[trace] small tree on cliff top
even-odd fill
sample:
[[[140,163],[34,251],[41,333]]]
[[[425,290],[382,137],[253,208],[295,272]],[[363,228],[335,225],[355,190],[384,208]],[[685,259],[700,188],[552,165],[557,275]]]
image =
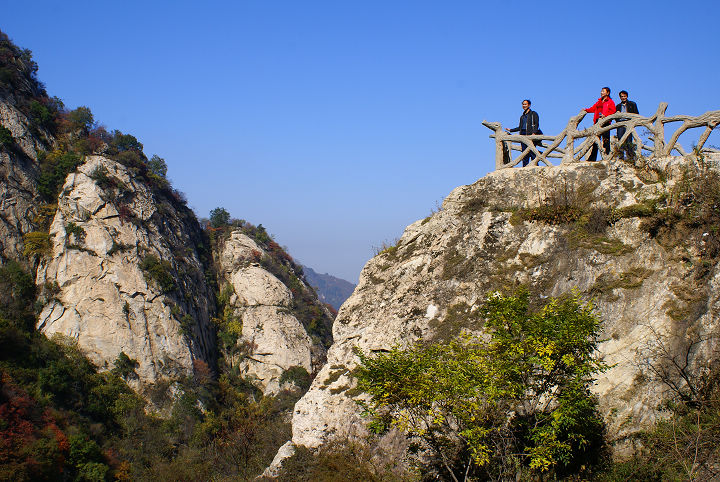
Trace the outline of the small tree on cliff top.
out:
[[[523,290],[511,296],[490,295],[482,308],[473,315],[481,323],[484,319],[486,337],[462,336],[447,344],[419,344],[404,350],[396,348],[386,353],[367,355],[358,352],[362,363],[357,372],[359,386],[372,397],[365,407],[372,418],[370,428],[380,432],[392,426],[405,431],[415,440],[417,448],[429,449],[430,461],[425,468],[439,476],[460,480],[470,477],[504,479],[534,475],[557,476],[577,472],[596,457],[602,440],[603,426],[589,388],[595,374],[607,367],[595,357],[600,325],[591,304],[585,304],[575,295],[551,300],[537,312],[530,312],[528,292]]]
[[[229,224],[231,218],[230,214],[226,209],[222,207],[218,207],[210,211],[210,226],[213,228],[217,228],[225,226]]]

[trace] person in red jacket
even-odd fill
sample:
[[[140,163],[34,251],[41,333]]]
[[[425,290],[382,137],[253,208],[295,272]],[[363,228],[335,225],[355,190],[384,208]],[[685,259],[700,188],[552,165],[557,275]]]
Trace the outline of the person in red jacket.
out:
[[[589,113],[594,113],[593,122],[596,123],[602,118],[614,114],[616,111],[616,107],[614,102],[610,97],[610,87],[603,87],[601,90],[601,96],[594,105],[583,110]],[[610,131],[601,134],[604,149],[606,154],[610,154]],[[594,144],[588,161],[592,162],[596,160],[598,152],[597,144]]]

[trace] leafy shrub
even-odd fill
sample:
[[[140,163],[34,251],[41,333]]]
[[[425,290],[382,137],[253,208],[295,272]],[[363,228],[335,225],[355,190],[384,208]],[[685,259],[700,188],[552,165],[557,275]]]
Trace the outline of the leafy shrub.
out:
[[[603,424],[589,390],[594,375],[606,367],[595,355],[601,325],[590,304],[585,304],[575,295],[551,300],[536,312],[530,312],[528,291],[521,290],[512,296],[490,294],[476,316],[485,320],[485,329],[490,338],[462,336],[446,344],[416,345],[406,350],[396,349],[372,356],[358,352],[362,364],[356,372],[360,388],[372,397],[365,407],[372,418],[369,427],[379,433],[394,425],[430,448],[429,464],[424,468],[431,477],[455,478],[470,473],[473,477],[505,479],[562,476],[580,471],[597,460],[602,442]]]
[[[165,179],[167,174],[167,165],[164,159],[154,154],[148,162],[148,170],[154,175],[160,178]]]
[[[144,273],[150,277],[164,293],[172,291],[176,288],[176,283],[172,273],[172,266],[169,261],[158,259],[155,255],[149,254],[143,258],[140,267]]]
[[[65,229],[67,236],[74,236],[75,240],[79,243],[83,243],[85,239],[86,234],[85,229],[78,225],[73,222],[69,222],[69,223],[65,225]]]
[[[57,204],[42,204],[36,207],[36,214],[33,219],[33,223],[37,225],[40,230],[48,231],[57,210]]]
[[[566,224],[578,221],[583,216],[583,212],[578,206],[564,206],[542,205],[534,208],[530,208],[519,211],[522,220],[542,222],[549,224]]]
[[[46,127],[51,126],[53,121],[54,117],[53,113],[44,105],[36,100],[32,100],[29,107],[30,112],[30,116],[34,122],[35,122]]]
[[[297,447],[294,454],[283,462],[279,475],[278,480],[290,480],[298,482],[328,482],[340,480],[347,482],[399,482],[405,480],[414,480],[408,475],[404,476],[391,472],[390,467],[378,467],[369,450],[362,445],[348,441],[342,443],[335,443],[327,445],[316,451],[301,446]]]
[[[121,351],[114,362],[114,367],[112,371],[124,379],[126,379],[129,377],[137,377],[135,370],[139,365],[138,361],[130,358],[124,351]]]
[[[0,267],[0,320],[14,325],[22,329],[30,329],[34,324],[34,315],[32,309],[32,304],[34,300],[36,292],[36,288],[33,277],[26,272],[18,262],[10,260]]]
[[[116,242],[113,238],[113,243],[111,247],[107,252],[107,256],[111,256],[116,253],[130,250],[134,247],[133,246],[120,243]]]
[[[36,231],[25,234],[23,237],[25,245],[24,244],[23,254],[30,257],[35,256],[43,256],[50,250],[50,237],[49,233]]]
[[[180,331],[184,336],[189,337],[192,335],[194,327],[196,326],[196,322],[193,316],[189,314],[184,314],[180,319]]]
[[[0,147],[5,146],[11,146],[14,141],[11,131],[5,127],[1,125],[0,126]]]
[[[129,134],[124,134],[118,130],[114,130],[110,142],[110,147],[114,149],[117,152],[124,152],[128,151],[141,152],[143,151],[143,145],[133,136]]]
[[[716,368],[707,374],[695,400],[680,401],[670,400],[665,405],[667,418],[661,419],[651,428],[637,435],[636,453],[629,459],[611,465],[598,479],[602,481],[646,480],[651,481],[678,480],[716,480],[718,475],[717,462],[720,456],[720,377]]]
[[[84,105],[69,112],[67,116],[73,130],[79,130],[84,133],[88,133],[94,124],[94,117],[90,109]]]
[[[292,383],[294,384],[303,391],[306,391],[310,386],[312,379],[309,373],[304,367],[298,366],[292,366],[283,372],[279,381],[281,385],[285,383]]]
[[[701,155],[697,155],[697,163],[686,167],[680,179],[673,186],[666,196],[647,206],[647,211],[640,227],[661,244],[669,247],[684,245],[690,240],[695,241],[703,260],[715,260],[720,258],[720,232],[717,227],[720,221],[720,173]]]
[[[223,227],[228,225],[230,220],[230,214],[225,208],[219,207],[210,211],[210,226],[213,228],[218,228]]]
[[[105,166],[101,164],[96,167],[90,174],[89,177],[94,180],[97,185],[103,189],[113,188],[117,186],[117,181],[114,177],[110,176],[109,172]]]
[[[82,157],[78,154],[74,152],[66,152],[59,149],[48,154],[41,158],[40,166],[41,172],[38,182],[38,190],[46,199],[54,201],[57,197],[63,184],[68,174],[74,171],[82,162]]]

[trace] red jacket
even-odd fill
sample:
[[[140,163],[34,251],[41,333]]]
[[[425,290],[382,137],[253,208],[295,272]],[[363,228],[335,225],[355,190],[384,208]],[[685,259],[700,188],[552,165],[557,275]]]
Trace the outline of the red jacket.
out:
[[[593,122],[597,123],[601,113],[605,116],[613,115],[616,111],[616,107],[614,101],[608,96],[604,102],[600,97],[597,102],[591,107],[584,109],[586,112],[590,112],[594,113]]]

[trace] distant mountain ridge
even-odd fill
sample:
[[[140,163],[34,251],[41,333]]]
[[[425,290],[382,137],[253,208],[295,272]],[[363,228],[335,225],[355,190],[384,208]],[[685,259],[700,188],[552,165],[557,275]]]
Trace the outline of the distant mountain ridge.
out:
[[[337,311],[343,303],[354,291],[356,285],[345,280],[328,274],[319,274],[311,268],[303,265],[303,271],[307,282],[317,290],[319,299],[324,302],[330,305]]]

